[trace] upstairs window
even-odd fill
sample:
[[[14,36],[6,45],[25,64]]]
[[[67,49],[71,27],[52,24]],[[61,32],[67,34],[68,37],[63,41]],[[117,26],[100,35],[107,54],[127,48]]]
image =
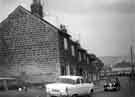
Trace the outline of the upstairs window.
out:
[[[68,43],[67,38],[64,38],[64,49],[67,50],[68,48]]]
[[[85,53],[83,54],[84,60],[86,60],[86,56]]]
[[[87,64],[89,64],[89,58],[87,56]]]
[[[73,44],[71,47],[72,55],[73,56],[75,56],[75,48]]]
[[[81,56],[81,52],[79,52],[79,61],[83,60],[82,59]]]
[[[61,72],[61,75],[66,75],[66,67],[61,65],[61,70],[60,68]]]

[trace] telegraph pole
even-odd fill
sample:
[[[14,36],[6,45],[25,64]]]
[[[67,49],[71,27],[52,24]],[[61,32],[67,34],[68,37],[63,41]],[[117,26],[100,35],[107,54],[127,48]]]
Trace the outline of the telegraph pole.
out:
[[[131,78],[135,77],[134,76],[134,30],[132,30],[131,35],[131,41],[130,50],[131,60],[131,64],[130,62],[131,66]]]
[[[131,44],[130,48],[131,60],[131,75],[132,79],[134,75],[134,62],[133,58],[134,58],[133,50],[133,46]]]

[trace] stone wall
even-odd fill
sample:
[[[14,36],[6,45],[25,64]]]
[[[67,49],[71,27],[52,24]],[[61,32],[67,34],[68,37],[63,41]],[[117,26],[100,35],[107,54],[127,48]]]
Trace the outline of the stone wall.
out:
[[[1,25],[0,34],[1,32],[0,43],[2,46],[0,49],[0,64],[1,68],[0,72],[0,76],[3,76],[3,73],[8,76],[9,75],[15,76],[20,75],[25,72],[25,75],[29,76],[29,80],[37,80],[39,81],[39,76],[37,76],[38,75],[42,75],[40,81],[46,81],[53,80],[55,75],[59,73],[57,69],[56,64],[60,62],[58,58],[59,54],[58,44],[57,29],[53,27],[48,23],[26,12],[23,8],[19,7],[15,10],[15,11],[11,13],[7,19],[0,24]],[[48,75],[50,76],[48,80]],[[37,79],[36,79],[36,75],[37,77]]]

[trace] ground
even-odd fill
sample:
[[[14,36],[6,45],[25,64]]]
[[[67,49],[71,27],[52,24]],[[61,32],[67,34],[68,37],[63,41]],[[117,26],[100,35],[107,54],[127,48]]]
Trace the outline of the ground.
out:
[[[92,97],[135,97],[135,91],[134,93],[135,87],[135,80],[132,80],[128,77],[121,77],[119,78],[121,83],[121,87],[120,91],[112,91],[104,92],[103,89],[103,81],[100,81],[99,85],[98,83],[97,83],[95,91],[91,96]],[[45,89],[37,88],[32,88],[27,91],[28,92],[22,91],[24,92],[12,91],[0,92],[0,97],[46,97]]]

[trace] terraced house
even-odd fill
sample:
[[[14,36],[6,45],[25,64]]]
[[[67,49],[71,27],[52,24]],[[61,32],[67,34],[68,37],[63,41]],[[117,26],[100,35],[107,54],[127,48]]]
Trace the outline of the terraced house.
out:
[[[87,51],[80,46],[79,42],[73,41],[71,36],[63,25],[60,25],[60,28],[55,27],[54,25],[43,19],[43,15],[42,6],[40,2],[40,0],[33,0],[33,4],[31,6],[31,12],[21,6],[19,6],[10,14],[8,16],[4,21],[0,23],[0,72],[0,76],[11,76],[20,77],[24,80],[33,83],[37,83],[55,81],[58,76],[61,75],[82,75],[86,77],[88,79],[93,80],[95,75],[95,77],[96,77],[100,69],[102,68],[103,64],[94,64],[93,57],[93,55],[87,53]],[[95,61],[97,59],[95,55],[94,59]]]

